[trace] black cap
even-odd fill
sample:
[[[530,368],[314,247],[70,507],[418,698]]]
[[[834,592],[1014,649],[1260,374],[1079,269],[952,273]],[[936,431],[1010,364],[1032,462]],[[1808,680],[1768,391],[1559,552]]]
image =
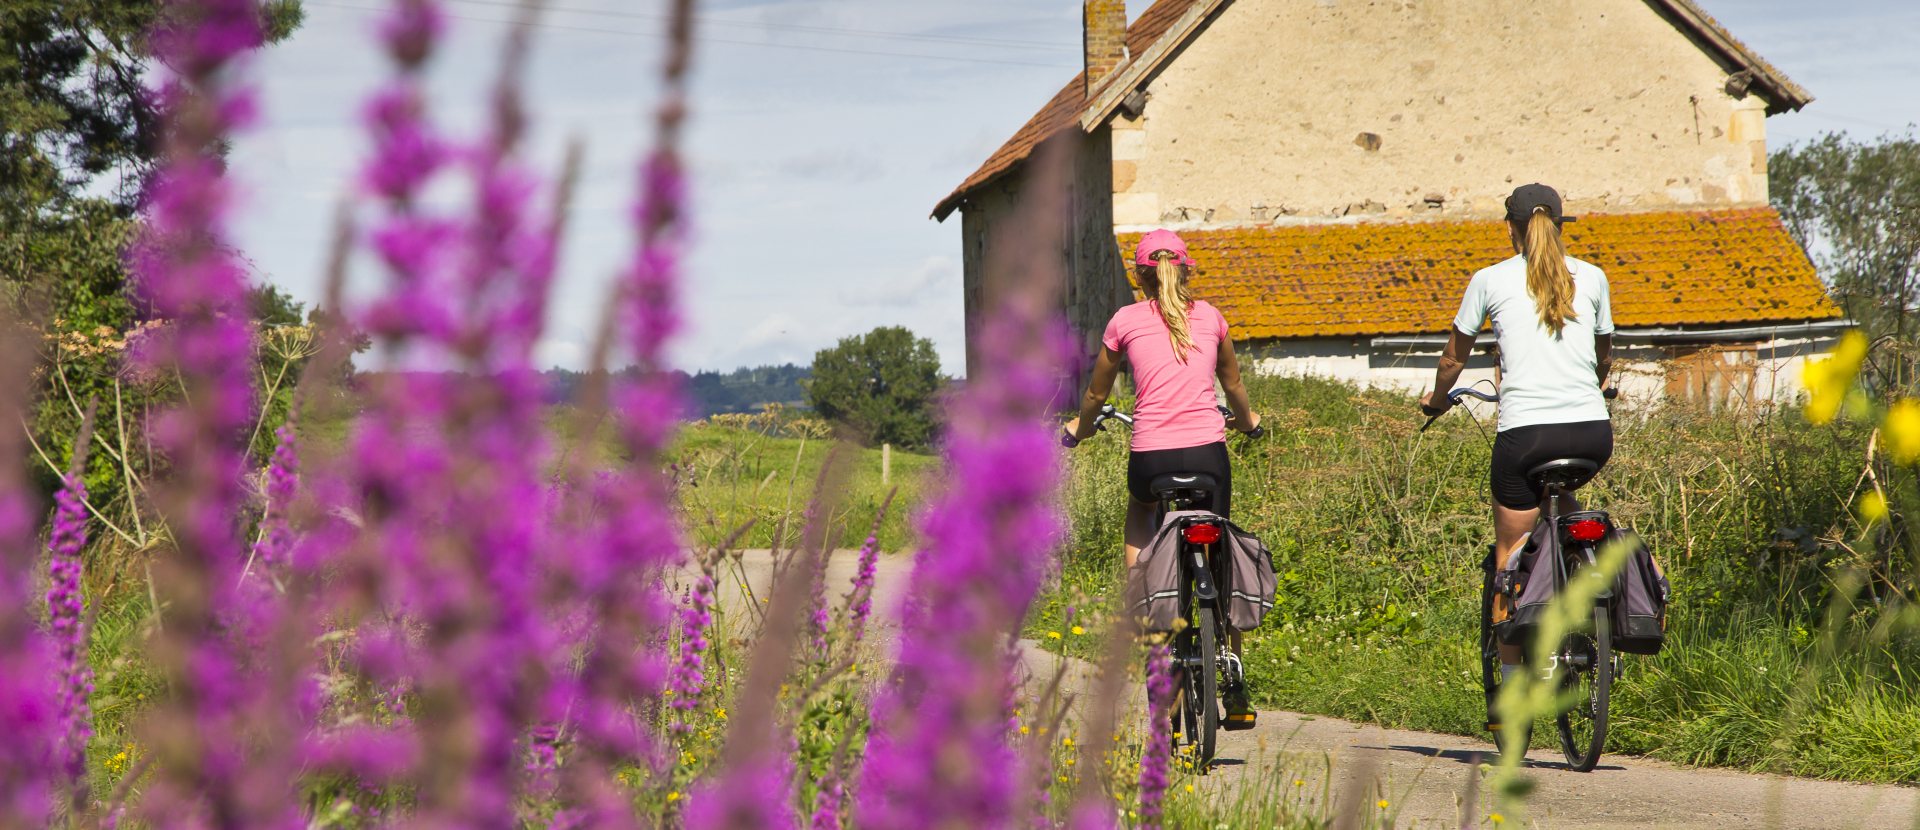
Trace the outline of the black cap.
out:
[[[1516,188],[1505,202],[1508,221],[1525,223],[1536,210],[1544,209],[1557,225],[1577,220],[1573,217],[1564,216],[1561,196],[1553,189],[1543,184],[1533,183]]]

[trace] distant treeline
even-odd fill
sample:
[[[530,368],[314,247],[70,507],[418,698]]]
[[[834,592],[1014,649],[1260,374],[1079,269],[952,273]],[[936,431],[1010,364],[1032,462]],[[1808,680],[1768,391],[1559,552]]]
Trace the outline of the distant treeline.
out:
[[[705,371],[689,375],[682,373],[684,388],[693,410],[689,415],[696,418],[729,413],[757,413],[770,404],[801,408],[807,405],[807,395],[802,383],[812,375],[808,367],[787,364],[778,366],[745,367],[725,373]],[[574,399],[579,386],[585,379],[585,373],[553,368],[544,373],[548,383],[547,398],[550,403],[563,403]]]

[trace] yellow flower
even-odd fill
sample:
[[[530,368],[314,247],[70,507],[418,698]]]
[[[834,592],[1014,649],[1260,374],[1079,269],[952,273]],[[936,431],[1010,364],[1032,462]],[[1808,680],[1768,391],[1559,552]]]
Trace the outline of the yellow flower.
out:
[[[1192,784],[1188,784],[1184,786],[1185,792],[1191,794],[1196,790]]]
[[[1294,786],[1299,787],[1303,786],[1305,782],[1301,779],[1296,779],[1292,782]]]
[[[1869,524],[1877,523],[1886,519],[1889,515],[1889,508],[1885,498],[1878,490],[1872,490],[1863,495],[1860,500],[1859,511],[1862,518]]]
[[[1064,783],[1068,781],[1068,777],[1065,775],[1061,775],[1057,777],[1059,782]]]
[[[1049,631],[1047,635],[1049,639],[1057,640],[1062,638],[1062,634],[1058,631]]]
[[[1389,803],[1386,799],[1382,799],[1377,802],[1377,808],[1384,810],[1389,807]]]
[[[1019,728],[1019,734],[1024,735],[1028,735],[1031,731],[1028,725],[1023,724]]]
[[[1070,630],[1073,635],[1085,635],[1085,630],[1082,626],[1075,625]]]
[[[667,802],[672,803],[677,801],[681,798],[681,794],[677,791],[670,791],[667,796]]]
[[[1892,405],[1882,427],[1886,440],[1888,453],[1896,463],[1910,464],[1920,460],[1920,400],[1904,399]]]
[[[1504,816],[1499,813],[1491,813],[1489,817],[1490,822],[1494,824],[1503,824],[1505,820]]]
[[[1844,336],[1829,358],[1809,361],[1804,366],[1802,380],[1810,396],[1804,415],[1810,422],[1820,426],[1829,423],[1838,415],[1850,392],[1869,349],[1869,342],[1863,334],[1853,331]]]
[[[715,713],[716,717],[721,720],[726,720],[728,716],[726,708],[716,708]]]

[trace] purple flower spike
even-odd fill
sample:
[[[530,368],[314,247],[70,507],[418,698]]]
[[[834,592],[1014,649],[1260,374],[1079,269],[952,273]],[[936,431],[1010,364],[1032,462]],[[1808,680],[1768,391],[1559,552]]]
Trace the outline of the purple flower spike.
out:
[[[76,469],[65,476],[58,495],[49,546],[50,581],[47,597],[50,625],[60,668],[60,713],[65,726],[61,752],[66,785],[77,790],[86,786],[86,743],[93,734],[89,701],[93,688],[93,673],[87,658],[88,633],[86,628],[82,587],[82,553],[87,543],[86,487],[78,469],[84,462],[84,447],[76,451]]]
[[[1151,648],[1148,663],[1147,691],[1149,698],[1149,732],[1141,763],[1139,783],[1140,810],[1140,829],[1160,829],[1165,794],[1169,785],[1171,757],[1170,713],[1176,686],[1171,666],[1169,647],[1164,643],[1156,643]]]
[[[296,493],[298,470],[293,424],[290,415],[289,422],[276,430],[277,444],[266,474],[265,492],[266,504],[260,535],[254,546],[253,554],[259,566],[271,575],[283,567],[293,546],[293,533],[288,515]]]
[[[56,754],[62,724],[53,681],[60,675],[46,639],[34,619],[34,603],[29,599],[38,557],[34,539],[38,510],[21,474],[28,469],[22,430],[0,430],[0,703],[0,760],[0,827],[53,827],[52,798],[58,786]],[[0,421],[16,424],[22,410],[19,395],[32,386],[23,356],[34,355],[34,344],[19,335],[4,309],[0,309]]]
[[[681,632],[680,655],[669,676],[668,687],[673,694],[671,705],[678,715],[672,726],[673,733],[684,736],[694,731],[690,717],[698,707],[700,697],[704,689],[703,656],[708,647],[707,632],[713,620],[711,610],[714,599],[715,582],[711,573],[703,573],[691,590],[681,614]]]
[[[1034,804],[1025,769],[1007,729],[1014,683],[1005,657],[1050,565],[1063,528],[1054,497],[1061,480],[1059,456],[1047,415],[1071,349],[1051,298],[1061,275],[1041,256],[1027,264],[997,263],[1002,272],[990,282],[989,312],[977,321],[980,371],[951,403],[952,418],[945,436],[946,485],[920,520],[925,547],[915,563],[893,676],[874,703],[874,726],[861,772],[855,825],[868,830],[919,828],[930,814],[956,826],[1001,828],[1024,823]],[[1049,157],[1035,162],[1040,178],[1026,207],[1034,214],[1014,223],[1034,231],[1036,251],[1054,243],[1060,214],[1048,194],[1065,193],[1064,166]]]

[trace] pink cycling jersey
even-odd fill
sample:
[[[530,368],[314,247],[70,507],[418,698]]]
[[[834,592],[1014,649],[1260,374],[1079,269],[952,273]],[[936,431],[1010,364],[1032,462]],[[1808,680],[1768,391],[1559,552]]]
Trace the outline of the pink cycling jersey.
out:
[[[1224,441],[1226,419],[1218,412],[1214,384],[1220,343],[1228,338],[1228,324],[1218,309],[1203,301],[1195,301],[1188,313],[1189,331],[1194,347],[1184,362],[1177,359],[1169,334],[1156,302],[1148,300],[1121,308],[1108,323],[1103,340],[1107,348],[1125,355],[1131,364],[1137,396],[1131,446],[1134,452],[1188,448]]]

